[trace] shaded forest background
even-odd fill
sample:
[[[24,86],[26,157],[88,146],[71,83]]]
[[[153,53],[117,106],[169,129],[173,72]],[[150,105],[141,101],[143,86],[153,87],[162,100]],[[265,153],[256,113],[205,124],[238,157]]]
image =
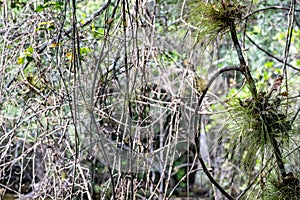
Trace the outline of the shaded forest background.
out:
[[[299,199],[300,156],[299,152],[300,42],[300,5],[297,1],[257,0],[248,1],[144,0],[71,1],[29,0],[1,0],[0,47],[1,55],[0,68],[0,198],[7,199],[171,199],[176,197],[210,199]]]

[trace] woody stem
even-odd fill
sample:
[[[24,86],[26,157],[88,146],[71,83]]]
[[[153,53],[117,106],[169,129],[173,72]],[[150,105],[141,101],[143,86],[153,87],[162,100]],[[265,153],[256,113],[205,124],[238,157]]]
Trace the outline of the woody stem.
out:
[[[249,67],[246,64],[246,62],[243,55],[241,47],[238,40],[235,26],[234,22],[230,22],[230,31],[232,40],[237,53],[240,64],[241,71],[245,77],[249,86],[253,99],[257,100],[257,91],[255,83],[250,71]]]
[[[283,160],[282,159],[282,155],[279,148],[278,144],[275,138],[274,139],[274,135],[273,135],[270,137],[271,141],[274,151],[276,159],[277,164],[281,174],[281,175],[283,179],[286,175],[286,172]]]

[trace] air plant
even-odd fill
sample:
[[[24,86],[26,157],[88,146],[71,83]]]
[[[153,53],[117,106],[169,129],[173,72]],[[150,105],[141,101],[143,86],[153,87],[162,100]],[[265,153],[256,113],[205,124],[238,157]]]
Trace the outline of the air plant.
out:
[[[266,199],[271,200],[296,200],[300,199],[300,191],[299,178],[295,176],[292,172],[289,172],[284,178],[283,180],[276,178],[276,176],[272,175],[271,176],[268,181],[266,190],[265,190],[263,195]]]
[[[291,129],[291,125],[289,119],[281,109],[285,105],[280,101],[282,101],[281,97],[277,96],[268,100],[266,92],[259,92],[258,97],[256,101],[251,98],[242,101],[239,98],[239,103],[233,104],[233,111],[231,114],[231,119],[228,123],[228,127],[231,132],[231,138],[235,141],[236,145],[233,145],[229,150],[233,152],[243,152],[242,162],[247,170],[252,171],[258,155],[264,155],[265,150],[268,150],[265,152],[273,152],[275,155],[277,164],[283,176],[285,176],[285,170],[281,153],[280,148],[287,144],[289,140],[289,135],[288,133]]]
[[[229,29],[231,24],[240,21],[243,15],[245,7],[239,4],[235,1],[228,2],[226,1],[211,3],[207,3],[197,0],[193,0],[188,3],[188,10],[189,14],[187,16],[187,20],[192,28],[194,29],[197,34],[197,40],[202,41],[206,38],[208,38],[208,42],[214,39],[218,35],[224,33]]]

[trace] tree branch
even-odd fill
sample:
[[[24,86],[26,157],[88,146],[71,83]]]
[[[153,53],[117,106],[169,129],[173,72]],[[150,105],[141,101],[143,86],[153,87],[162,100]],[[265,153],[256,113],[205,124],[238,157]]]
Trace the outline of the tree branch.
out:
[[[206,87],[203,91],[201,95],[198,100],[198,102],[195,109],[195,113],[194,130],[194,138],[196,147],[196,151],[198,159],[204,172],[211,182],[227,199],[232,200],[234,199],[231,195],[226,192],[213,177],[208,170],[202,156],[200,145],[200,132],[202,127],[201,126],[201,114],[198,120],[197,118],[197,114],[205,96],[212,83],[215,81],[218,76],[225,72],[230,71],[241,71],[240,67],[232,66],[229,67],[225,67],[216,72],[208,82]],[[198,124],[200,124],[199,128],[198,129]]]
[[[249,13],[243,17],[243,19],[247,19],[248,18],[256,13],[263,11],[272,10],[277,10],[275,9],[280,10],[290,10],[290,8],[289,7],[277,6],[270,6],[268,7],[267,7],[255,10],[250,13]],[[300,10],[299,9],[295,9],[295,12],[300,12]]]
[[[253,42],[255,41],[253,40],[246,34],[245,34],[247,38],[251,43],[264,53],[274,59],[282,63],[283,63],[285,62],[281,59],[275,56],[268,52],[257,44],[258,43]],[[295,70],[300,71],[300,69],[295,67],[295,66],[292,65],[288,63],[285,64]]]
[[[274,135],[270,135],[271,143],[274,150],[275,155],[276,159],[276,162],[280,171],[282,178],[283,180],[286,175],[286,172],[284,164],[282,157],[282,155],[279,148],[278,142],[276,140]]]
[[[252,76],[249,68],[246,64],[242,51],[241,47],[237,38],[237,35],[234,22],[231,22],[230,25],[230,31],[232,40],[234,44],[234,46],[238,55],[238,59],[239,57],[241,71],[244,75],[246,79],[250,89],[253,99],[257,100],[257,91],[254,80]]]

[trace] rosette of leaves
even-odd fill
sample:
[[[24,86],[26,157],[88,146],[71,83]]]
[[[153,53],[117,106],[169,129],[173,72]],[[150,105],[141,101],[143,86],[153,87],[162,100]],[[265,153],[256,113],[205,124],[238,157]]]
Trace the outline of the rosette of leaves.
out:
[[[218,34],[222,34],[226,32],[229,28],[232,23],[239,22],[242,18],[245,8],[245,7],[241,5],[236,1],[229,1],[225,0],[221,1],[217,1],[214,3],[207,3],[197,0],[193,0],[188,2],[187,7],[188,9],[187,20],[190,24],[192,28],[196,29],[195,31],[197,34],[197,40],[200,41],[207,39],[207,43],[215,38]]]
[[[285,172],[282,155],[281,154],[282,149],[289,141],[291,126],[290,122],[283,109],[285,106],[280,97],[275,97],[271,99],[267,100],[264,92],[260,92],[257,101],[255,101],[251,98],[243,100],[239,100],[239,103],[232,104],[232,110],[230,118],[227,128],[230,134],[230,147],[227,148],[231,159],[242,164],[242,165],[247,172],[251,172],[254,168],[256,164],[266,157],[270,157],[274,152],[277,166],[283,175]],[[267,152],[270,155],[266,155]]]

